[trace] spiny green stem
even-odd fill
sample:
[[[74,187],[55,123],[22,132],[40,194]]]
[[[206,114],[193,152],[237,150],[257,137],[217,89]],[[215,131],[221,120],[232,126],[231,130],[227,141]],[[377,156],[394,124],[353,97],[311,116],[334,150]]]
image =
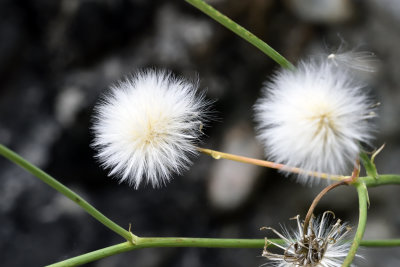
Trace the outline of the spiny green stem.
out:
[[[290,62],[271,47],[253,34],[238,24],[233,21],[229,18],[219,12],[202,0],[185,0],[187,2],[195,7],[213,19],[232,31],[256,47],[272,59],[283,67],[290,69],[294,69],[294,66]]]
[[[376,178],[378,177],[378,175],[376,167],[374,163],[364,151],[361,151],[359,155],[362,163],[365,169],[368,176]]]
[[[265,239],[225,239],[203,238],[160,238],[154,237],[152,238],[137,238],[137,245],[133,245],[132,243],[126,242],[101,249],[91,252],[50,265],[52,267],[58,267],[75,266],[84,264],[110,256],[129,251],[142,248],[169,247],[196,247],[219,248],[263,248],[265,244]],[[373,247],[385,247],[400,246],[400,239],[395,239],[391,240],[365,240],[360,242],[360,246]],[[271,241],[278,244],[284,244],[283,240],[279,239],[268,239]]]
[[[112,221],[91,205],[76,193],[71,190],[46,173],[23,158],[3,145],[0,144],[0,154],[9,160],[20,166],[47,184],[73,201],[81,207],[94,218],[113,231],[127,240],[132,241],[133,236],[127,231]]]
[[[358,182],[360,183],[355,184],[357,190],[359,201],[359,221],[354,239],[347,256],[344,261],[342,265],[344,267],[350,266],[356,254],[356,252],[362,240],[365,230],[367,218],[367,210],[368,194],[366,184]]]

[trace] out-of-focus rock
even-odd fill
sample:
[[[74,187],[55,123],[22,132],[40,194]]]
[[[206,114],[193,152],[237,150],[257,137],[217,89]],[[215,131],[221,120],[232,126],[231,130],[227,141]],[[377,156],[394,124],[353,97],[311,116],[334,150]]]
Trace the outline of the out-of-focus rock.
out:
[[[66,197],[60,194],[55,194],[52,199],[47,205],[43,206],[40,213],[38,217],[40,221],[47,223],[55,222],[61,215],[67,214],[73,216],[78,216],[86,214],[84,210],[77,205],[77,204]],[[78,191],[80,190],[72,189],[76,192],[80,194],[79,195],[83,197],[88,201],[90,200],[86,194],[81,194],[83,193]]]
[[[209,20],[194,20],[193,18],[180,14],[172,5],[165,5],[159,12],[156,23],[157,31],[154,36],[155,38],[151,47],[153,53],[157,55],[159,59],[162,63],[176,63],[189,62],[190,50],[207,45],[207,43],[212,36],[213,31]]]
[[[75,87],[70,87],[62,91],[58,96],[56,102],[56,112],[55,114],[58,120],[62,125],[67,126],[71,125],[73,123],[77,113],[83,105],[84,96],[80,89]]]
[[[382,12],[386,14],[390,14],[391,15],[387,17],[393,18],[397,20],[400,20],[400,2],[397,0],[370,0],[366,1],[368,2],[373,6],[374,6]]]
[[[21,140],[19,144],[20,148],[18,150],[21,155],[26,159],[32,163],[38,166],[43,166],[48,163],[51,156],[49,149],[60,136],[60,130],[55,122],[44,117],[42,120],[37,122],[37,124],[32,127],[32,131],[30,133],[26,133],[27,139],[25,140]]]
[[[229,160],[222,159],[214,162],[208,184],[208,194],[210,201],[215,208],[225,210],[233,210],[245,202],[253,190],[256,180],[260,173],[261,169],[260,167],[253,165],[241,163]],[[256,158],[262,158],[262,150],[260,146],[256,141],[250,123],[241,121],[235,124],[227,131],[223,138],[224,142],[220,148],[224,152]]]
[[[303,1],[295,0],[288,0],[287,3],[291,10],[300,18],[306,21],[317,23],[329,24],[342,23],[347,21],[352,18],[354,13],[354,9],[351,1],[347,0],[301,0]]]

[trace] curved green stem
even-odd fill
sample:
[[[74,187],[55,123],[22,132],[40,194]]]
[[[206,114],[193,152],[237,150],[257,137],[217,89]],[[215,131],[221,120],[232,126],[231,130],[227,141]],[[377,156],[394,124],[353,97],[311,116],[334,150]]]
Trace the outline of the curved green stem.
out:
[[[118,225],[108,218],[77,194],[40,169],[29,162],[14,152],[4,146],[0,144],[0,154],[9,160],[20,166],[47,184],[73,201],[81,207],[94,218],[113,231],[127,240],[132,241],[135,237],[129,232]]]
[[[228,239],[206,238],[161,238],[153,237],[151,238],[137,238],[137,244],[135,245],[129,242],[122,243],[94,251],[72,258],[56,263],[49,265],[49,267],[58,267],[75,266],[84,264],[110,256],[129,251],[142,248],[167,247],[196,247],[219,248],[263,248],[265,244],[265,239]],[[395,239],[391,240],[365,240],[360,242],[360,246],[373,247],[387,247],[400,246],[400,239]],[[279,239],[268,239],[271,241],[278,244],[284,244],[283,240]]]
[[[290,62],[271,47],[253,34],[224,15],[219,12],[202,0],[184,0],[195,7],[213,19],[232,31],[256,47],[276,62],[285,68],[294,69],[294,66]]]
[[[363,183],[359,182],[355,184],[357,190],[359,201],[359,221],[357,229],[356,234],[347,256],[344,261],[342,265],[343,267],[348,266],[350,266],[356,254],[356,252],[361,243],[365,230],[367,218],[367,212],[368,194],[366,185]]]

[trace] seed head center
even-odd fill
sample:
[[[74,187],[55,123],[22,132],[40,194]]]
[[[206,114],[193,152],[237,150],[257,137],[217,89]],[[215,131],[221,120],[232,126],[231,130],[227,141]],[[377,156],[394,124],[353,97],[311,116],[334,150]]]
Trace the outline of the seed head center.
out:
[[[318,137],[318,136],[322,137],[325,141],[331,134],[337,135],[338,131],[337,126],[335,122],[335,118],[334,113],[328,102],[327,104],[322,102],[315,106],[311,107],[310,111],[312,115],[309,118],[310,122],[314,125],[315,129],[314,133],[314,137]]]
[[[146,132],[145,130],[144,140],[143,140],[146,145],[155,145],[162,141],[165,137],[164,125],[162,125],[162,122],[158,121],[150,120],[147,125]]]

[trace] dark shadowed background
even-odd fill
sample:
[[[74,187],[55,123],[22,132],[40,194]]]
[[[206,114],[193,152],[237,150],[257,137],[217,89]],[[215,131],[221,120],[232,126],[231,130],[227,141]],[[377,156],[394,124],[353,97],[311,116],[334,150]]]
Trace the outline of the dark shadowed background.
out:
[[[201,156],[195,159],[193,167],[181,177],[175,177],[167,187],[155,190],[148,186],[136,190],[107,177],[107,172],[98,167],[90,144],[93,138],[90,128],[93,108],[99,96],[111,84],[131,72],[144,67],[166,68],[189,78],[200,77],[201,87],[207,89],[208,98],[216,100],[215,107],[219,120],[211,123],[206,130],[203,146],[243,155],[262,158],[264,153],[254,137],[252,107],[260,93],[261,84],[279,66],[255,48],[183,1],[115,0],[1,0],[0,5],[0,141],[44,169],[63,183],[75,190],[106,215],[125,228],[132,222],[134,233],[140,236],[176,236],[244,238],[263,238],[266,233],[258,231],[261,226],[295,225],[288,219],[298,214],[304,216],[311,201],[322,187],[304,187],[272,170]],[[362,77],[369,82],[373,96],[382,103],[377,121],[377,137],[371,150],[386,142],[386,147],[376,160],[380,173],[400,173],[400,122],[400,2],[395,0],[348,1],[344,0],[306,1],[275,1],[259,0],[237,1],[210,1],[213,5],[260,37],[293,62],[311,54],[336,52],[339,47],[344,50],[374,51],[380,60],[379,71]],[[0,266],[41,266],[121,242],[121,238],[90,217],[73,203],[31,175],[0,157]],[[260,249],[159,248],[129,252],[91,263],[86,266],[185,267],[215,266],[224,267],[255,267],[265,263]],[[365,238],[387,238],[400,236],[400,190],[397,186],[370,189],[371,204]],[[356,225],[358,212],[356,191],[352,188],[340,188],[328,194],[317,207],[317,212],[332,210],[342,219]],[[359,261],[359,266],[400,266],[400,248],[381,249],[365,248],[360,251],[365,258]]]

